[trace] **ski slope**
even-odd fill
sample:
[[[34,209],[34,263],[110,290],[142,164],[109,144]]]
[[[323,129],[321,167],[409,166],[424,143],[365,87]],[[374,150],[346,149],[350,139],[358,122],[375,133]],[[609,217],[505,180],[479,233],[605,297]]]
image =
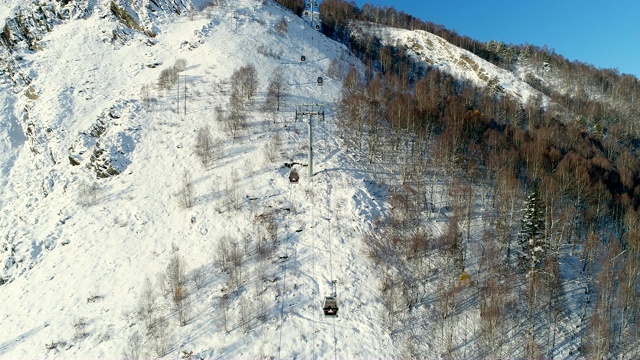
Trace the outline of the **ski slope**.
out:
[[[175,252],[185,259],[189,271],[201,269],[205,280],[199,289],[189,282],[189,323],[179,327],[169,296],[156,295],[159,312],[165,319],[168,333],[166,357],[177,358],[183,349],[203,358],[277,357],[282,358],[360,358],[391,357],[394,352],[390,337],[379,320],[380,305],[375,270],[363,255],[362,235],[385,210],[375,187],[367,186],[367,176],[350,158],[333,134],[336,97],[341,83],[324,75],[331,59],[345,55],[346,49],[311,29],[309,24],[273,4],[262,6],[255,1],[237,1],[220,8],[207,8],[193,16],[172,16],[156,19],[157,35],[152,41],[140,33],[114,40],[112,31],[121,26],[108,12],[107,3],[98,4],[90,17],[61,24],[41,40],[42,51],[24,53],[20,69],[29,74],[37,99],[3,90],[0,103],[10,123],[3,122],[1,215],[2,237],[2,277],[8,282],[0,287],[0,358],[120,358],[133,332],[147,332],[136,314],[145,277],[155,282]],[[247,127],[233,140],[215,119],[214,107],[228,108],[229,79],[235,69],[253,63],[260,77],[259,92],[248,112]],[[227,333],[221,325],[219,298],[229,279],[217,262],[216,243],[227,240],[246,249],[243,282],[230,298],[231,327]],[[313,182],[302,166],[300,184],[290,185],[285,162],[306,163],[307,123],[294,121],[295,103],[317,103],[326,105],[326,122],[317,125]],[[177,113],[177,90],[155,91],[148,109],[141,99],[141,86],[156,83],[161,71],[181,58],[187,59],[187,114]],[[274,117],[259,110],[270,74],[278,68],[287,75],[289,96],[284,110]],[[259,237],[257,216],[266,213],[275,213],[278,231],[277,247],[270,258],[261,262],[250,248]],[[203,168],[194,152],[196,130],[208,124],[222,145],[222,156],[208,169]],[[336,280],[341,310],[339,318],[324,318],[321,299],[332,292],[331,280]],[[187,210],[177,201],[185,170],[190,171],[194,182],[195,205]],[[104,164],[118,170],[119,175],[98,179],[93,166],[97,150]],[[266,161],[263,148],[277,135],[282,140],[275,162]],[[264,321],[240,322],[242,310],[256,318],[258,302],[267,304]],[[223,194],[230,185],[240,194],[237,209],[227,206]],[[158,356],[150,338],[141,345],[145,358]],[[276,34],[276,23],[284,17],[288,22],[288,33]],[[93,185],[93,199],[87,203],[87,188]],[[316,85],[318,75],[326,78],[322,87]],[[103,132],[97,138],[90,134],[97,129]],[[30,127],[31,136],[21,136]]]

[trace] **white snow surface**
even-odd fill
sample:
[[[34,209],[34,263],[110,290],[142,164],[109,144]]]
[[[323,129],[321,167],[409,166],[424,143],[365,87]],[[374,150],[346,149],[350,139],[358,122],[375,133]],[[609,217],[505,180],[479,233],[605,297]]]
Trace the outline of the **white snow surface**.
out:
[[[16,6],[16,2],[11,0],[0,0],[0,19],[5,19],[13,15],[13,10]]]
[[[224,7],[199,11],[192,20],[187,15],[162,18],[154,25],[159,31],[154,41],[139,33],[124,41],[112,41],[113,29],[122,25],[108,12],[108,2],[102,2],[89,18],[63,23],[42,39],[42,51],[25,53],[20,67],[28,72],[38,98],[34,101],[4,85],[0,97],[3,115],[1,146],[0,219],[0,274],[7,283],[0,288],[0,358],[120,358],[131,334],[146,332],[136,313],[145,276],[154,282],[176,252],[186,260],[188,270],[203,269],[206,278],[200,289],[189,284],[190,322],[180,327],[168,295],[157,299],[169,327],[167,358],[178,358],[183,349],[203,358],[243,358],[266,357],[291,358],[389,358],[395,353],[391,338],[381,321],[375,269],[363,253],[362,235],[385,210],[382,197],[334,136],[335,104],[342,84],[323,75],[332,58],[340,56],[347,50],[311,29],[308,23],[277,6],[250,0],[237,0]],[[278,221],[278,246],[263,270],[268,280],[258,275],[259,262],[253,249],[245,259],[243,282],[232,298],[230,332],[224,332],[218,302],[228,277],[217,263],[216,245],[225,238],[243,248],[258,237],[257,216],[272,211]],[[233,140],[215,120],[214,107],[227,108],[230,77],[234,70],[252,62],[260,77],[259,91],[248,115],[247,127]],[[312,182],[305,167],[299,167],[300,184],[289,184],[287,162],[306,163],[307,123],[294,121],[294,103],[326,104],[326,122],[316,125],[314,174]],[[151,106],[146,110],[140,98],[142,85],[155,84],[161,71],[181,58],[187,59],[187,115],[176,113],[176,86],[170,92],[153,92]],[[263,101],[269,75],[279,66],[289,80],[287,106],[276,118],[257,110]],[[200,164],[194,149],[196,130],[208,124],[222,143],[222,157],[208,170]],[[121,174],[100,180],[89,166],[92,153],[102,148]],[[189,170],[195,183],[195,206],[186,210],[178,202],[184,171]],[[336,280],[341,311],[338,318],[325,318],[321,309],[322,299],[331,293],[331,280]],[[256,317],[258,298],[267,304],[266,321],[253,321],[246,331],[238,321],[242,303],[249,305],[250,316]],[[275,162],[266,161],[263,149],[278,134],[282,143]],[[238,211],[225,205],[222,192],[233,185],[240,195]],[[96,205],[86,205],[82,191],[95,182],[97,189]],[[289,32],[283,36],[276,34],[275,25],[284,16],[289,22]],[[98,139],[88,134],[100,119],[105,131]],[[147,357],[156,357],[148,340],[143,346]],[[279,57],[258,54],[261,44]],[[316,76],[325,76],[324,86],[316,86]],[[73,156],[82,164],[73,167],[68,157]],[[23,136],[30,127],[34,136]]]

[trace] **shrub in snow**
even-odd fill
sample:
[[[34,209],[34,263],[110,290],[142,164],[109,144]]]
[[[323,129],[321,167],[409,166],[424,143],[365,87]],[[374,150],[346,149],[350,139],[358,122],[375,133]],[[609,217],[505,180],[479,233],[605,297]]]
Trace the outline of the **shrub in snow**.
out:
[[[280,35],[283,35],[287,33],[288,31],[288,23],[285,17],[283,16],[279,22],[277,23],[276,30]]]
[[[87,325],[88,323],[86,318],[84,317],[80,317],[78,318],[77,318],[73,325],[75,332],[73,339],[73,340],[77,341],[82,339],[88,336],[89,334],[87,331]]]
[[[174,66],[175,71],[180,72],[185,71],[187,67],[187,60],[183,58],[180,58],[175,61]]]
[[[96,205],[99,201],[99,191],[100,189],[98,183],[94,181],[95,182],[86,183],[82,184],[79,190],[79,203],[84,206],[91,206]]]

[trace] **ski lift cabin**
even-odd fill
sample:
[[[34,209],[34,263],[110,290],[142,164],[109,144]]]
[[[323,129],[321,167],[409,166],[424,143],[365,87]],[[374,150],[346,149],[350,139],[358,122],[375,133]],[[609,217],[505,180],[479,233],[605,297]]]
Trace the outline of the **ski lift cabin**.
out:
[[[322,86],[323,84],[323,79],[322,77],[318,77],[317,80],[317,82],[318,86]]]
[[[325,315],[336,316],[338,312],[338,307],[337,300],[335,296],[327,296],[324,301],[323,308],[324,313]]]
[[[293,169],[290,171],[289,178],[290,182],[293,183],[298,183],[299,181],[299,175],[297,171],[298,170]]]

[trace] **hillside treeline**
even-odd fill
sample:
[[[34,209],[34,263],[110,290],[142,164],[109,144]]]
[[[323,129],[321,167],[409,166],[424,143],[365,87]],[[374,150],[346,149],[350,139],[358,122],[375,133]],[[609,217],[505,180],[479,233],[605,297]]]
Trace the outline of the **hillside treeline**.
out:
[[[483,329],[478,335],[478,356],[509,354],[514,343],[524,344],[526,358],[554,357],[556,330],[569,331],[583,356],[596,357],[625,354],[633,349],[638,340],[637,319],[640,312],[640,241],[638,203],[640,196],[638,176],[639,164],[632,148],[564,122],[553,113],[533,104],[524,107],[509,99],[459,81],[437,70],[431,70],[414,82],[403,70],[413,68],[399,57],[387,72],[368,70],[364,76],[352,68],[345,77],[339,116],[340,136],[366,157],[372,171],[390,168],[403,179],[390,196],[392,212],[368,238],[372,258],[386,269],[382,287],[382,297],[396,299],[387,304],[388,314],[406,314],[407,320],[392,326],[392,330],[403,330],[413,320],[415,308],[435,300],[442,332],[456,332],[453,318],[461,305],[471,303],[479,307]],[[446,233],[437,235],[429,230],[434,213],[450,211]],[[447,276],[429,277],[434,257],[446,263],[436,268],[461,281],[447,281]],[[579,273],[580,295],[564,291],[574,281],[560,272]],[[473,268],[476,294],[459,286]],[[579,315],[571,309],[574,302],[585,304],[578,328],[568,320]],[[431,294],[420,287],[435,281],[443,293]],[[471,228],[472,218],[482,218],[481,234]],[[442,348],[455,358],[455,345],[450,344]],[[514,329],[520,337],[509,337],[505,329]],[[496,342],[497,338],[511,338],[510,345]],[[571,267],[572,260],[581,265]]]
[[[297,15],[299,16],[302,15],[305,7],[305,0],[275,0],[276,2],[277,3],[289,9]]]
[[[612,131],[611,136],[618,137],[623,134],[623,140],[629,140],[625,133],[630,133],[634,138],[639,137],[640,133],[633,124],[640,119],[640,112],[636,106],[640,93],[640,81],[632,75],[620,74],[616,69],[597,69],[591,65],[577,61],[570,61],[545,45],[541,47],[529,44],[517,45],[494,41],[484,43],[459,34],[440,25],[421,20],[392,7],[381,7],[377,5],[366,4],[360,9],[354,3],[341,0],[328,0],[322,2],[320,7],[323,24],[323,32],[328,36],[349,43],[354,41],[348,25],[353,20],[369,22],[403,29],[428,31],[443,38],[453,44],[469,51],[490,62],[507,70],[514,71],[517,65],[527,65],[529,71],[525,76],[529,84],[551,98],[553,102],[560,104],[572,115],[577,115],[580,126],[607,134]],[[545,79],[560,80],[553,86],[549,86]],[[369,51],[374,52],[376,47],[369,47]],[[367,54],[375,57],[377,54]]]
[[[390,8],[366,5],[360,10],[354,4],[339,0],[326,0],[321,3],[324,32],[331,36],[342,34],[349,37],[341,37],[369,68],[364,79],[360,79],[364,86],[355,86],[353,92],[345,91],[342,104],[374,102],[367,109],[380,108],[373,117],[367,114],[368,121],[386,121],[394,127],[404,126],[415,136],[420,137],[424,132],[452,139],[458,161],[465,162],[471,156],[485,170],[495,174],[498,169],[490,160],[497,158],[508,159],[509,167],[527,187],[550,176],[563,185],[564,193],[579,198],[586,208],[606,204],[608,216],[620,219],[629,207],[636,210],[640,204],[640,164],[635,157],[638,138],[635,124],[640,119],[613,109],[615,104],[590,99],[586,96],[559,95],[553,88],[544,92],[553,95],[551,107],[544,109],[540,99],[535,99],[524,105],[504,96],[497,96],[485,89],[479,89],[434,69],[423,69],[406,55],[405,49],[384,45],[373,35],[351,36],[347,27],[348,20],[367,20],[391,26],[428,30],[462,47],[489,49],[482,56],[497,63],[501,61],[497,53],[490,51],[491,44],[482,44],[470,39],[459,37],[455,33]],[[620,88],[640,89],[636,77],[616,75],[614,71],[591,69],[598,74],[588,75],[599,80],[591,83],[606,92],[615,92],[620,102],[631,95]],[[525,46],[526,51],[549,61],[556,61],[567,67],[563,72],[588,72],[589,66],[579,63],[572,64],[562,60],[560,55],[551,56],[541,49]],[[597,119],[598,126],[591,128],[586,127],[588,119]],[[375,87],[374,95],[370,95],[365,89]],[[478,154],[470,152],[472,147]],[[354,118],[351,122],[361,122]]]
[[[367,4],[360,8],[352,1],[336,0],[324,0],[320,4],[324,34],[352,46],[357,46],[349,28],[350,21],[362,21],[411,30],[424,30],[439,36],[457,46],[467,50],[488,61],[507,70],[514,71],[517,65],[527,65],[528,73],[523,76],[530,85],[551,98],[553,102],[562,106],[567,112],[564,117],[591,132],[598,132],[628,143],[640,137],[640,131],[634,124],[640,120],[640,112],[637,105],[640,94],[640,81],[634,76],[620,73],[615,69],[598,69],[591,65],[577,61],[570,61],[545,45],[541,47],[530,44],[507,44],[497,41],[483,43],[434,23],[422,20],[391,7]],[[378,41],[372,37],[359,40],[368,45],[358,47],[367,53],[367,57],[378,58],[380,47],[375,45]],[[300,16],[304,8],[304,0],[275,0]],[[552,79],[556,81],[552,87],[545,79]]]
[[[629,356],[638,341],[637,320],[640,313],[640,238],[638,228],[640,197],[640,164],[636,156],[636,139],[631,122],[602,120],[600,130],[587,129],[581,121],[594,114],[608,114],[611,105],[583,98],[566,100],[583,104],[574,106],[561,102],[544,108],[539,97],[524,105],[486,89],[477,88],[434,69],[422,69],[410,60],[402,48],[375,46],[375,39],[351,37],[348,44],[367,66],[363,75],[353,68],[345,77],[339,117],[342,138],[364,153],[373,170],[390,165],[403,181],[391,197],[392,213],[369,238],[372,258],[387,270],[382,286],[382,298],[396,299],[386,304],[388,314],[404,314],[406,321],[388,319],[393,330],[405,330],[416,317],[414,308],[434,300],[443,339],[456,337],[455,315],[460,316],[462,304],[475,303],[481,313],[476,355],[483,357],[511,353],[518,343],[526,358],[552,357],[557,349],[556,337],[560,328],[584,357]],[[444,198],[454,211],[445,234],[435,235],[425,226]],[[435,256],[446,263],[438,269],[461,280],[447,282],[446,277],[430,277],[428,263]],[[561,271],[577,271],[583,294],[577,295],[564,290],[572,285]],[[468,281],[471,264],[481,264],[474,277],[477,293],[461,288],[461,282]],[[483,234],[472,233],[472,218],[482,216]],[[443,291],[431,297],[421,287],[434,282]],[[456,357],[454,341],[441,348],[446,355]],[[580,314],[575,313],[575,301],[584,304]],[[433,189],[434,182],[446,189],[444,194]],[[577,327],[567,319],[581,316]],[[566,265],[577,259],[580,265],[573,268]],[[421,343],[418,335],[409,344]],[[512,329],[518,336],[509,335],[506,329]],[[511,338],[508,344],[498,338]]]
[[[640,163],[636,158],[632,149],[561,121],[552,112],[535,105],[523,107],[506,97],[500,97],[487,90],[473,87],[437,70],[431,70],[412,85],[402,71],[412,67],[395,61],[397,72],[391,71],[384,74],[371,72],[371,78],[361,78],[354,69],[347,75],[341,105],[341,119],[349,128],[356,130],[355,137],[361,139],[378,132],[389,131],[393,142],[411,141],[411,154],[418,156],[436,156],[454,160],[452,165],[464,172],[479,172],[495,183],[495,176],[507,174],[518,180],[523,188],[532,188],[541,183],[558,189],[557,193],[579,210],[585,225],[581,229],[597,231],[603,224],[619,224],[625,213],[636,210],[640,202]],[[378,152],[383,149],[373,145],[368,151]],[[377,154],[370,154],[370,158],[375,158]]]

